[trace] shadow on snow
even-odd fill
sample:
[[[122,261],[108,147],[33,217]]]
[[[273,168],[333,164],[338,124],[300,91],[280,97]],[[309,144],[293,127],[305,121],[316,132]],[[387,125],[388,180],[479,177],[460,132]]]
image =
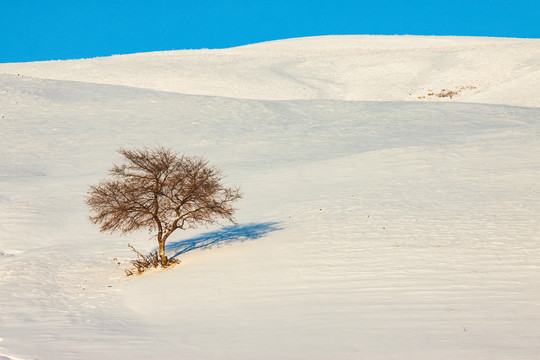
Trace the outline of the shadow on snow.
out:
[[[278,222],[267,222],[263,223],[239,224],[231,226],[226,226],[219,230],[198,235],[189,239],[171,243],[166,246],[166,251],[170,252],[174,252],[174,255],[170,258],[175,258],[180,255],[196,249],[207,248],[219,244],[226,244],[238,241],[253,240],[264,236],[273,231],[281,230]]]

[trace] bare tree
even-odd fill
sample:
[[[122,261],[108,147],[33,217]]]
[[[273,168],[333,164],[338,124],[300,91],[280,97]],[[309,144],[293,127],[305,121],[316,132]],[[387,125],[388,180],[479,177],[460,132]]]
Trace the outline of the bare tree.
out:
[[[197,157],[181,156],[169,149],[161,147],[153,149],[144,148],[133,150],[121,149],[117,151],[124,156],[127,161],[121,165],[114,165],[110,172],[111,179],[102,180],[97,186],[91,186],[86,201],[91,210],[90,221],[100,226],[100,231],[120,232],[125,233],[141,229],[156,231],[161,265],[166,267],[169,262],[165,252],[165,244],[170,235],[177,229],[186,229],[216,223],[223,218],[234,223],[232,203],[242,197],[238,188],[227,188],[221,184],[223,176],[219,170],[208,165],[207,160]]]

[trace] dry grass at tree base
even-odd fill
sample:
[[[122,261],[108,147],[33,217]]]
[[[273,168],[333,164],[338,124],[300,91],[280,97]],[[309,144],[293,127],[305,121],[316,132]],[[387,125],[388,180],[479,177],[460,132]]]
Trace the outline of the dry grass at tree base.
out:
[[[137,276],[148,270],[154,268],[160,268],[158,267],[166,268],[180,263],[179,259],[174,259],[169,258],[166,265],[162,265],[160,257],[157,251],[152,252],[147,255],[143,255],[138,251],[130,244],[127,245],[137,254],[137,259],[129,261],[135,268]],[[131,276],[136,274],[130,269],[125,270],[127,276]]]

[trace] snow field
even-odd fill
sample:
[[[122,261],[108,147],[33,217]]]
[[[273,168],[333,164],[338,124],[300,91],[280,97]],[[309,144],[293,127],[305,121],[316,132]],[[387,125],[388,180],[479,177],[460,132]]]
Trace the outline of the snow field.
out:
[[[540,351],[539,203],[538,199],[540,108],[460,103],[455,96],[449,103],[384,101],[344,101],[351,92],[332,71],[340,58],[365,70],[367,58],[340,54],[343,44],[367,47],[372,53],[394,51],[416,56],[434,69],[456,63],[443,55],[467,56],[470,48],[499,53],[498,47],[508,49],[488,76],[495,76],[528,40],[503,39],[358,37],[297,39],[219,51],[157,53],[52,63],[0,65],[0,73],[12,66],[24,74],[0,74],[0,153],[0,310],[0,356],[9,359],[95,359],[172,357],[194,359],[532,359]],[[177,253],[179,242],[224,236],[224,242],[180,255],[181,265],[173,269],[134,278],[123,277],[133,255],[127,247],[128,241],[144,252],[154,249],[154,241],[145,233],[123,236],[101,234],[89,222],[83,200],[89,185],[104,177],[108,168],[119,159],[117,147],[161,144],[192,155],[205,155],[227,175],[226,183],[240,185],[245,196],[238,206],[238,227],[201,229],[176,234],[169,244],[169,255]],[[361,90],[395,101],[387,85],[395,79],[390,56],[383,62],[374,57],[371,72],[385,81],[362,82]],[[299,94],[296,84],[302,66],[318,94],[310,100],[241,100],[243,94],[262,97],[265,81],[276,98]],[[441,76],[441,83],[450,81],[454,73],[469,79],[479,75],[480,64],[469,73],[457,67]],[[506,89],[516,80],[523,90],[534,84],[536,73],[531,69],[519,82],[517,77],[501,85]],[[252,66],[244,75],[232,70],[240,63],[220,57],[231,53]],[[291,52],[312,60],[288,67],[284,64]],[[521,50],[534,66],[536,48],[524,46]],[[274,69],[268,73],[266,54],[275,52]],[[184,95],[182,86],[213,96]],[[231,98],[216,97],[226,83]],[[325,62],[312,56],[318,52],[334,60]],[[496,103],[501,97],[495,86],[490,101]],[[166,89],[167,72],[177,88]],[[416,83],[430,83],[434,78],[427,74]],[[287,74],[283,83],[272,76],[279,72]],[[64,71],[78,64],[82,71]],[[177,74],[192,69],[191,77]],[[488,91],[472,90],[485,97]],[[326,75],[333,83],[319,81]]]

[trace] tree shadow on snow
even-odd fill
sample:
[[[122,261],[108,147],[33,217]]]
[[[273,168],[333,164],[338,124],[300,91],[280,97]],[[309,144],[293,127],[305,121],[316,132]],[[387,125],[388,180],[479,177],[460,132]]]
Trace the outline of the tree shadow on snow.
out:
[[[267,222],[263,223],[239,224],[231,226],[226,226],[219,230],[198,235],[189,239],[176,242],[173,242],[166,246],[166,251],[174,252],[174,255],[170,258],[175,258],[182,254],[186,253],[193,250],[204,248],[208,248],[214,245],[223,244],[227,244],[238,241],[252,240],[260,238],[273,231],[282,230],[278,222]]]

